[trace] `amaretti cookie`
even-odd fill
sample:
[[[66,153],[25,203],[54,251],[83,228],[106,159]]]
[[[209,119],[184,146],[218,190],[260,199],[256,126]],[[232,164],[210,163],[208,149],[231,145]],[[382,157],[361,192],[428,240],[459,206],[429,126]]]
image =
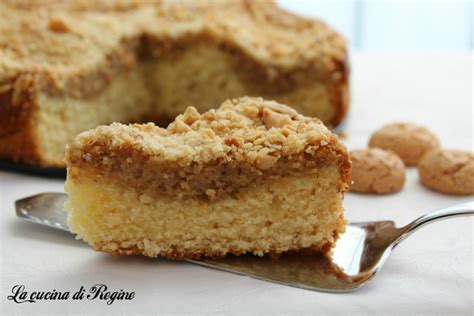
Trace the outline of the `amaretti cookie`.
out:
[[[369,141],[369,147],[375,147],[393,151],[403,160],[406,165],[416,165],[425,153],[433,149],[439,148],[440,144],[437,136],[427,128],[423,126],[411,123],[393,123],[384,126],[380,129],[373,133]]]
[[[304,115],[317,117],[334,127],[344,118],[348,105],[348,70],[346,43],[343,37],[320,21],[297,16],[278,8],[274,2],[254,0],[192,1],[83,0],[54,1],[41,0],[35,1],[2,0],[0,7],[0,158],[44,166],[64,167],[64,147],[80,132],[114,122],[157,122],[164,127],[191,103],[200,113],[227,99],[248,95],[263,97],[291,105]]]
[[[302,116],[290,107],[258,98],[243,98],[224,102],[221,107],[201,114],[194,107],[190,107],[164,130],[151,123],[143,125],[124,125],[116,123],[80,134],[69,146],[66,157],[68,176],[65,189],[69,195],[66,207],[69,211],[70,230],[98,250],[116,254],[141,254],[152,257],[189,258],[222,256],[229,254],[277,255],[289,251],[315,251],[328,253],[345,227],[342,203],[343,196],[349,185],[351,164],[345,148],[334,135],[318,119]]]
[[[439,192],[455,195],[470,195],[474,194],[474,153],[465,150],[447,149],[438,149],[428,153],[423,157],[418,166],[418,169],[421,181],[426,187]]]
[[[385,194],[397,192],[401,190],[405,182],[405,166],[403,162],[397,155],[392,152],[376,148],[368,148],[370,149],[354,150],[350,151],[350,155],[352,163],[352,178],[353,182],[350,187],[350,191],[355,192],[368,193]]]

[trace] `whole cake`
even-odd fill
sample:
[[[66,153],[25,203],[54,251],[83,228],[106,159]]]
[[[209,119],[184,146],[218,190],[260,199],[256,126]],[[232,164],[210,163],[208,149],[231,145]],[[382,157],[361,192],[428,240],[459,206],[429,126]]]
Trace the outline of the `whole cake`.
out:
[[[184,258],[213,257],[234,254],[277,255],[289,251],[329,252],[345,226],[342,204],[343,196],[350,182],[350,161],[346,149],[339,141],[318,119],[302,116],[290,107],[258,98],[242,98],[224,102],[220,108],[200,114],[194,107],[189,107],[165,129],[158,127],[152,123],[128,125],[115,123],[82,133],[69,145],[65,158],[68,172],[66,190],[69,196],[66,207],[69,212],[68,221],[72,232],[98,250],[114,254],[141,254],[153,257]]]
[[[100,125],[115,122],[168,122],[192,103],[201,112],[226,99],[247,95],[260,96],[290,105],[305,115],[317,117],[327,124],[333,126],[339,123],[346,113],[348,102],[348,70],[345,39],[320,21],[304,18],[285,12],[269,1],[172,1],[167,2],[133,1],[38,0],[34,1],[6,0],[0,2],[0,158],[47,166],[63,166],[64,147],[78,133]]]

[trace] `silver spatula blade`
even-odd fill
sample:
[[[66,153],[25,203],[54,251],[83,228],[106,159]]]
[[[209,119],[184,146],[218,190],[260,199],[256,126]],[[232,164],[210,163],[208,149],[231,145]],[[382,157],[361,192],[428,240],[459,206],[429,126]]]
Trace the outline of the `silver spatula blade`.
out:
[[[330,292],[345,292],[353,290],[361,286],[371,275],[359,273],[361,258],[367,234],[365,228],[355,225],[347,225],[345,233],[340,237],[334,250],[332,259],[319,255],[284,255],[277,259],[247,255],[243,256],[232,256],[221,259],[186,260],[189,262],[207,267],[245,275],[264,280],[306,289]],[[44,193],[16,201],[16,212],[20,218],[57,229],[69,231],[67,223],[67,213],[62,209],[68,195],[61,193]]]

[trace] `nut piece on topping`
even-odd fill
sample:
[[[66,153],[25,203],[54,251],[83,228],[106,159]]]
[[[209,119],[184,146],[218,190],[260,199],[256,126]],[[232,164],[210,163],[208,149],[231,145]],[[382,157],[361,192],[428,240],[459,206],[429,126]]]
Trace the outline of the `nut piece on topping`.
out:
[[[263,121],[266,127],[269,128],[275,127],[276,128],[281,128],[285,126],[286,125],[291,125],[292,121],[292,120],[289,116],[285,114],[281,114],[268,109],[269,108],[264,108],[263,111]]]
[[[50,18],[48,26],[49,30],[56,33],[66,33],[70,31],[70,29],[65,20],[65,18],[59,16],[55,16]]]
[[[439,141],[436,135],[425,127],[410,123],[393,123],[384,126],[372,135],[369,142],[369,147],[375,147],[393,151],[403,160],[406,165],[417,165],[421,158],[429,151],[440,147]]]
[[[183,120],[186,124],[190,125],[197,120],[199,120],[201,117],[200,113],[199,113],[195,107],[190,106],[188,107],[187,107],[183,115]]]
[[[175,133],[185,133],[192,130],[186,123],[181,120],[177,119],[173,122],[167,127],[168,131]]]
[[[449,149],[447,150],[437,149],[426,154],[419,163],[418,170],[421,182],[427,187],[433,190],[444,193],[455,195],[474,195],[474,153],[463,150]]]
[[[370,193],[383,194],[394,193],[401,190],[405,182],[405,166],[402,160],[397,155],[392,152],[376,148],[371,148],[362,150],[354,150],[349,153],[352,161],[352,175],[353,183],[349,189],[353,192]]]

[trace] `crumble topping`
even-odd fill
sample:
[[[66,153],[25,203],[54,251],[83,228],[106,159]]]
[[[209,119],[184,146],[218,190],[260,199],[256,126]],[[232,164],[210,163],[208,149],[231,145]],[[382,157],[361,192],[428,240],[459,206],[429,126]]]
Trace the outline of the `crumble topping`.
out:
[[[317,173],[319,168],[325,165],[339,166],[341,170],[341,182],[338,189],[342,192],[346,190],[350,175],[350,164],[346,150],[335,135],[330,132],[318,119],[302,116],[289,107],[259,98],[244,97],[239,99],[225,101],[219,109],[200,114],[191,106],[165,129],[158,127],[152,123],[127,125],[114,123],[109,126],[100,126],[94,130],[81,133],[69,147],[66,156],[70,176],[74,178],[74,166],[80,170],[90,168],[99,176],[126,171],[130,178],[124,182],[129,185],[142,183],[144,191],[153,187],[153,191],[163,193],[183,190],[206,195],[210,198],[234,192],[240,187],[275,176],[281,176],[300,173]],[[150,180],[146,185],[145,178]]]
[[[42,76],[46,85],[60,89],[74,84],[74,82],[63,83],[70,75],[87,86],[87,76],[103,76],[122,65],[130,63],[130,58],[139,59],[137,52],[143,49],[139,42],[146,36],[155,38],[159,42],[181,42],[187,38],[210,38],[217,43],[229,45],[234,53],[239,51],[261,68],[269,79],[283,77],[291,71],[301,71],[298,75],[306,78],[314,75],[331,78],[343,65],[346,57],[345,40],[322,22],[303,18],[280,10],[272,1],[180,1],[176,2],[160,1],[86,1],[82,0],[60,1],[29,1],[7,0],[0,3],[0,53],[0,83],[12,80],[26,72],[32,72]]]

